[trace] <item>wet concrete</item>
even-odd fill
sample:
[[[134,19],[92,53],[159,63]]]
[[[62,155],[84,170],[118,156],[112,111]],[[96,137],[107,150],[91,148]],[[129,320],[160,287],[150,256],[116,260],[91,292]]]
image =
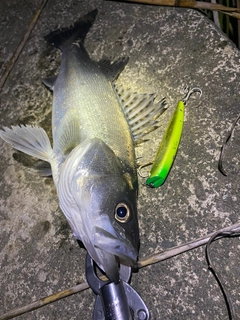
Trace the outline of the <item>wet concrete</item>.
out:
[[[56,73],[60,62],[60,53],[43,42],[43,36],[58,26],[68,26],[80,16],[95,8],[99,10],[98,17],[86,40],[86,47],[93,58],[129,56],[129,63],[118,79],[125,87],[141,93],[156,93],[158,98],[166,97],[170,107],[160,119],[161,127],[149,136],[149,141],[137,148],[137,155],[143,157],[143,163],[153,159],[161,137],[176,104],[183,95],[182,90],[185,85],[202,87],[203,95],[199,102],[197,95],[192,97],[187,106],[182,139],[175,163],[166,182],[161,188],[154,190],[140,186],[139,201],[139,215],[141,235],[140,258],[199,237],[238,221],[239,217],[239,159],[240,133],[237,127],[232,141],[226,151],[225,166],[228,176],[223,177],[217,167],[220,149],[229,128],[239,111],[240,52],[221,31],[201,13],[192,10],[100,1],[73,1],[51,0],[46,5],[32,34],[5,84],[0,97],[0,126],[31,124],[42,126],[47,132],[51,133],[51,93],[41,84],[41,78]],[[0,141],[1,150],[0,165],[0,266],[0,314],[45,296],[85,281],[84,269],[85,251],[79,248],[59,208],[52,179],[33,176],[25,167],[31,165],[29,158],[15,151],[4,142]],[[133,275],[131,284],[142,296],[152,314],[152,319],[227,319],[226,306],[219,288],[206,266],[204,248],[200,248],[144,269]],[[2,72],[13,51],[24,34],[38,6],[38,1],[11,1],[0,2],[0,24],[1,28],[0,59],[3,63]],[[212,245],[213,260],[221,272],[238,314],[240,310],[239,238],[222,240]],[[19,317],[17,319],[91,319],[95,296],[88,290]]]

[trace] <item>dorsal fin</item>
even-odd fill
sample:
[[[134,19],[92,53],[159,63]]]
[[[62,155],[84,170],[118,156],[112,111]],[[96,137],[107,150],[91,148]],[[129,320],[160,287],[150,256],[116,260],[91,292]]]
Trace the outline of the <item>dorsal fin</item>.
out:
[[[123,109],[132,133],[135,142],[139,143],[144,136],[146,134],[156,129],[158,125],[157,119],[166,109],[166,103],[165,98],[156,103],[155,102],[155,94],[144,94],[132,93],[128,90],[124,90],[121,86],[115,86],[118,95],[122,103]]]
[[[98,64],[102,71],[108,78],[112,83],[118,76],[124,68],[126,65],[129,59],[127,57],[123,57],[111,62],[110,60],[104,59],[99,61]]]

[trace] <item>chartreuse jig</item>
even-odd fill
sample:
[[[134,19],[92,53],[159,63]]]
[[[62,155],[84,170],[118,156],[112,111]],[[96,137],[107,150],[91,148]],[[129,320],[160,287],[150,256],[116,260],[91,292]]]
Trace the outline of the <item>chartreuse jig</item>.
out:
[[[184,119],[184,110],[187,102],[192,93],[199,92],[201,97],[203,91],[199,88],[192,88],[186,95],[183,99],[179,101],[175,110],[171,118],[162,140],[159,147],[148,178],[146,181],[146,185],[151,187],[156,188],[162,185],[165,181],[171,168],[173,162],[180,142],[182,131]]]

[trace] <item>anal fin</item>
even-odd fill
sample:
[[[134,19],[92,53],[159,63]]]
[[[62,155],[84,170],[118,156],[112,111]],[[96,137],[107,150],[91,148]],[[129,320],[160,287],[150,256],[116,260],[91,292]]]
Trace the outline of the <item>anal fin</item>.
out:
[[[43,78],[42,81],[46,87],[50,89],[52,91],[53,91],[54,85],[56,81],[57,77],[58,76],[55,76],[51,77]]]

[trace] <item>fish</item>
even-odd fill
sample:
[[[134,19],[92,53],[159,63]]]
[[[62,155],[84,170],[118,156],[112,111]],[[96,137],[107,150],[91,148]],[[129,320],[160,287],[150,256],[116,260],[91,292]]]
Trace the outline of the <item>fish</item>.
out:
[[[4,127],[0,132],[0,137],[14,148],[42,161],[44,166],[38,168],[38,173],[44,176],[52,176],[57,192],[60,208],[64,214],[76,239],[81,241],[90,256],[111,281],[117,283],[119,279],[119,269],[121,264],[136,267],[138,258],[140,245],[138,215],[137,208],[138,184],[135,147],[143,138],[146,133],[154,129],[157,124],[157,119],[165,109],[165,101],[155,102],[155,95],[132,93],[127,89],[116,85],[116,79],[127,63],[129,58],[121,57],[114,61],[104,59],[97,62],[92,59],[84,47],[84,40],[95,20],[97,15],[96,9],[79,18],[71,27],[58,29],[50,32],[45,38],[48,43],[60,49],[62,53],[61,63],[59,73],[55,76],[43,79],[44,84],[53,92],[52,115],[52,145],[46,132],[43,128],[27,124],[18,126]]]

